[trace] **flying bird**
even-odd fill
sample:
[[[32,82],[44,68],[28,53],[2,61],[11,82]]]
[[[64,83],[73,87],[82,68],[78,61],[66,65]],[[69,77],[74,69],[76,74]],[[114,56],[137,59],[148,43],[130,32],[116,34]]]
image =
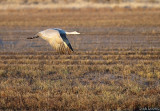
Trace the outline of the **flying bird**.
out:
[[[73,49],[69,41],[66,36],[66,35],[71,34],[81,34],[75,31],[71,32],[65,32],[64,30],[57,28],[51,28],[49,29],[48,29],[38,32],[35,36],[27,38],[28,39],[32,39],[41,37],[43,39],[49,42],[49,43],[58,53],[63,54],[68,53],[69,55],[72,51],[73,53]]]

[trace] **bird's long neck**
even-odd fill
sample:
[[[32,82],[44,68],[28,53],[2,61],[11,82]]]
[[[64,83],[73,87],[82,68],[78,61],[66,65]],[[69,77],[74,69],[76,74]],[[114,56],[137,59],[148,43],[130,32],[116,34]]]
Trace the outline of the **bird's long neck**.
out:
[[[66,32],[67,36],[69,34],[81,34],[75,31],[72,32]]]

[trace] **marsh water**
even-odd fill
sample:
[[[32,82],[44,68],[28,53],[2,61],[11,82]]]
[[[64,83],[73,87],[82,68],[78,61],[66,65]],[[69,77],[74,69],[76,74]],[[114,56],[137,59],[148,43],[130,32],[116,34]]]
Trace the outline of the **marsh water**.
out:
[[[89,28],[91,27],[79,27],[77,28],[66,28],[63,30],[70,31],[75,31],[75,30],[81,33],[80,35],[69,35],[67,36],[72,46],[75,50],[84,50],[82,51],[89,50],[94,50],[113,49],[117,49],[122,48],[129,49],[140,48],[144,49],[149,48],[160,48],[160,27],[101,27],[95,27]],[[32,40],[28,40],[27,37],[31,37],[35,35],[38,31],[44,30],[51,27],[35,27],[23,28],[15,27],[17,28],[9,27],[1,27],[0,32],[0,50],[3,51],[31,51],[54,51],[50,45],[47,42],[40,38]]]

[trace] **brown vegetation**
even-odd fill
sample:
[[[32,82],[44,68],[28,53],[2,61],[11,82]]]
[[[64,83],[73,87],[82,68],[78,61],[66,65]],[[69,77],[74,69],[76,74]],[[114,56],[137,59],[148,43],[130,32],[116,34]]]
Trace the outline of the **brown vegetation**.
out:
[[[77,52],[71,55],[58,55],[53,52],[32,52],[10,53],[0,52],[0,76],[1,80],[0,87],[1,87],[0,94],[0,109],[38,109],[71,110],[89,110],[93,109],[96,110],[117,109],[121,110],[127,109],[132,110],[139,109],[145,107],[159,107],[159,103],[160,95],[159,96],[160,88],[159,82],[160,76],[160,63],[159,59],[160,52],[159,50],[135,51],[119,51],[113,51],[102,52],[98,53],[94,52]]]
[[[7,26],[12,27],[14,26],[19,27],[23,26],[24,27],[52,27],[61,27],[66,28],[71,27],[78,28],[79,26],[84,27],[104,27],[115,26],[119,27],[121,26],[140,27],[155,26],[155,27],[160,25],[159,16],[160,18],[160,9],[145,9],[141,8],[135,9],[130,9],[120,8],[108,9],[104,8],[100,9],[92,9],[85,8],[87,9],[78,9],[74,10],[70,9],[48,9],[44,10],[38,9],[32,9],[24,10],[26,9],[20,10],[11,10],[3,11],[5,10],[0,10],[1,15],[0,20],[0,26]],[[149,33],[155,33],[153,32],[141,32],[142,34]],[[93,34],[97,32],[92,32]],[[28,13],[33,12],[30,14]]]
[[[133,9],[135,10],[115,8],[116,9],[67,9],[45,10],[32,9],[28,10],[12,10],[0,11],[1,16],[0,19],[0,76],[0,110],[136,110],[144,108],[159,108],[160,93],[160,40],[159,38],[160,34],[159,30],[160,22],[159,20],[160,16],[160,9]],[[58,55],[45,41],[38,39],[31,41],[27,40],[26,38],[33,35],[37,32],[48,27],[57,27],[69,30],[77,30],[83,34],[74,37],[68,36],[69,39],[75,50],[75,52],[70,55]]]

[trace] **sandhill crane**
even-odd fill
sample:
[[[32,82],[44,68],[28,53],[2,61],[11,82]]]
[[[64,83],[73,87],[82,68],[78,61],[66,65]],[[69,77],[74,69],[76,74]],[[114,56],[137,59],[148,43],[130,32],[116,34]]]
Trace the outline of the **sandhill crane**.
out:
[[[64,30],[57,28],[49,28],[51,29],[47,29],[37,33],[34,37],[26,38],[28,39],[32,39],[40,37],[49,42],[49,43],[57,52],[61,54],[70,53],[74,50],[73,49],[69,41],[66,36],[68,34],[81,34],[75,31],[71,32],[65,32]]]

